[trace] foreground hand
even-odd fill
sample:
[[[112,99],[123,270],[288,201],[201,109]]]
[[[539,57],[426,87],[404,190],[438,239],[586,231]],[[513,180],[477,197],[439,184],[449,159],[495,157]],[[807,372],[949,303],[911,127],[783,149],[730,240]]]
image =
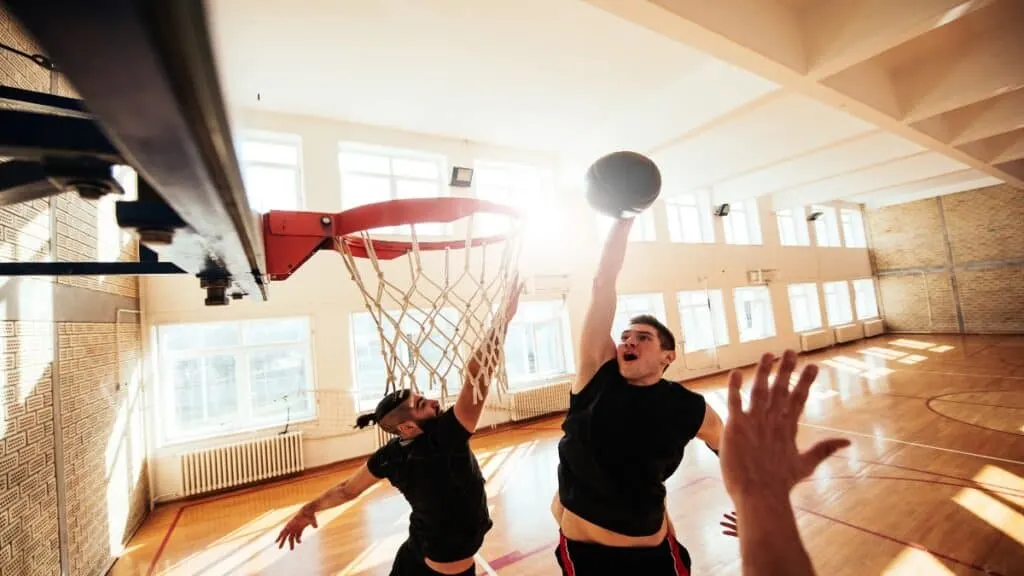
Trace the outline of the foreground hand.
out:
[[[279,549],[287,542],[291,551],[296,543],[301,543],[301,535],[306,526],[318,527],[314,512],[304,506],[285,526],[280,533],[275,541],[278,545]]]
[[[724,520],[719,523],[724,529],[722,533],[727,536],[738,537],[738,525],[735,511],[731,513],[727,513],[723,515]]]
[[[740,393],[743,378],[737,370],[730,374],[728,399],[729,415],[722,434],[721,461],[724,484],[733,501],[748,495],[768,495],[787,499],[795,484],[807,477],[826,459],[840,449],[849,445],[849,440],[834,438],[819,442],[802,454],[798,451],[795,441],[798,425],[810,388],[818,373],[818,366],[811,364],[805,367],[791,393],[789,389],[791,375],[796,365],[797,355],[790,349],[783,357],[773,385],[768,382],[774,359],[771,354],[765,354],[760,361],[752,386],[749,410],[743,411]]]

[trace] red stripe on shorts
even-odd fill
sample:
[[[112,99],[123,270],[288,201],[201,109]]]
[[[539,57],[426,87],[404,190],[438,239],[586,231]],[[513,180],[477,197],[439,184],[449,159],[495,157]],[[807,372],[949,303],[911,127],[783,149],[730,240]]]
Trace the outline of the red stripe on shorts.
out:
[[[689,572],[684,563],[681,557],[677,543],[674,537],[670,533],[667,538],[669,542],[670,551],[673,558],[675,571],[677,576],[689,576]]]
[[[574,565],[569,555],[567,544],[567,540],[560,530],[559,553],[566,572],[566,576],[576,576]]]

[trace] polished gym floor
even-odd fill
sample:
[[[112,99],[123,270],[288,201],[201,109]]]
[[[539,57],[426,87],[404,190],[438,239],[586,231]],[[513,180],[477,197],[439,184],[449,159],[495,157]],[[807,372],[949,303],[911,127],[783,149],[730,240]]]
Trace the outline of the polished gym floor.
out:
[[[854,444],[826,462],[813,477],[796,488],[792,498],[805,542],[820,575],[865,575],[1024,574],[1024,336],[885,336],[816,352],[801,359],[816,361],[823,368],[809,399],[800,431],[801,446],[831,435],[849,438]],[[238,574],[388,574],[394,552],[406,536],[409,507],[391,486],[381,482],[357,500],[319,515],[319,524],[294,551],[279,550],[274,543],[277,532],[298,507],[345,477],[356,464],[347,464],[235,493],[157,508],[129,544],[111,574],[170,574],[193,575]],[[472,443],[486,477],[495,525],[478,556],[478,574],[543,575],[560,573],[553,554],[558,531],[548,510],[555,488],[560,415],[489,433],[481,431]],[[680,540],[692,553],[694,575],[739,574],[739,542],[720,533],[719,516],[731,510],[715,457],[700,442],[691,444],[680,468],[669,482],[668,506]],[[724,414],[724,375],[691,382]]]

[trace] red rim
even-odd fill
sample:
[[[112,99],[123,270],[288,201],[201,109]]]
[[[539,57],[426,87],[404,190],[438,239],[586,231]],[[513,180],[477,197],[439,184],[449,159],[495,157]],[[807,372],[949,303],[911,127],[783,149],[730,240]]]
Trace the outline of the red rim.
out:
[[[521,218],[521,212],[509,206],[475,198],[459,197],[436,197],[430,198],[398,199],[359,206],[337,214],[334,220],[334,233],[353,256],[368,258],[372,252],[378,260],[387,260],[399,257],[413,250],[414,246],[411,241],[366,239],[356,233],[382,227],[392,227],[422,223],[448,223],[478,213],[489,213]],[[441,241],[418,241],[415,246],[421,251],[435,251],[483,246],[503,241],[508,235],[500,234],[459,240]]]

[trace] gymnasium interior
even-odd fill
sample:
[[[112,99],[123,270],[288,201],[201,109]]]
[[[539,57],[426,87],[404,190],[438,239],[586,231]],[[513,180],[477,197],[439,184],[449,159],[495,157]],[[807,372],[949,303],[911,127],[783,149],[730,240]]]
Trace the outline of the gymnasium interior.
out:
[[[618,289],[614,335],[636,314],[653,314],[677,335],[677,357],[665,375],[700,393],[725,416],[727,372],[740,368],[748,379],[760,355],[792,349],[821,368],[799,424],[799,446],[837,435],[852,442],[794,489],[791,498],[806,548],[820,575],[1004,575],[1024,572],[1024,72],[1024,2],[1017,0],[348,0],[181,0],[204,9],[230,135],[252,223],[275,211],[334,214],[372,203],[406,198],[469,197],[512,206],[521,213],[517,267],[528,288],[506,338],[503,391],[490,394],[472,446],[484,473],[493,525],[477,557],[477,574],[559,575],[554,553],[559,530],[548,508],[557,489],[557,450],[593,275],[610,221],[584,199],[583,175],[594,160],[616,150],[632,150],[653,159],[662,173],[661,197],[635,220]],[[368,295],[343,257],[328,246],[265,285],[266,293],[234,298],[184,273],[18,273],[0,274],[0,391],[0,576],[60,575],[385,574],[408,531],[409,506],[395,488],[382,481],[354,500],[324,512],[293,551],[274,544],[278,532],[302,505],[347,477],[390,437],[378,429],[353,426],[386,393],[389,354],[441,363],[447,340],[386,349],[375,313],[413,304]],[[119,226],[119,200],[142,197],[141,171],[126,162],[111,169],[124,194],[90,194],[65,180],[61,192],[17,202],[0,187],[0,263],[141,262],[169,240],[150,230]],[[733,510],[715,453],[694,441],[668,484],[667,510],[698,575],[740,575],[740,542],[722,533],[721,516]],[[49,67],[40,41],[13,14],[33,12],[26,1],[0,0],[0,86],[70,99],[81,96],[56,56]],[[87,31],[110,7],[143,3],[103,0],[90,9],[49,1],[81,19],[81,51],[110,39]],[[143,77],[118,70],[113,59],[105,87],[162,105]],[[401,290],[420,278],[397,260],[382,268]],[[454,235],[459,223],[420,223],[420,240]],[[452,274],[439,254],[424,254],[424,275]],[[504,234],[512,225],[480,217],[470,232]],[[449,405],[454,386],[423,391]]]

